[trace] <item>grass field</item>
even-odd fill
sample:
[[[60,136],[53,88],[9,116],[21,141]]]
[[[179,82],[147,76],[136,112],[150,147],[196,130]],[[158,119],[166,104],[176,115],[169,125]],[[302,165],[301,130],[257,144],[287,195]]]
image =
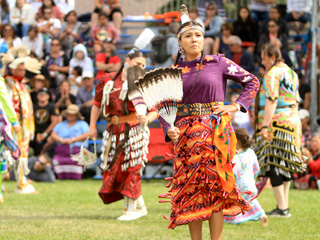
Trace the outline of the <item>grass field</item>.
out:
[[[123,222],[116,220],[122,213],[123,201],[119,201],[110,205],[104,205],[98,195],[101,181],[89,180],[81,181],[59,181],[54,184],[38,183],[33,184],[40,193],[33,195],[18,195],[13,193],[15,182],[5,182],[6,192],[4,196],[6,202],[0,205],[0,239],[20,240],[31,239],[61,239],[65,240],[74,239],[131,239],[162,239],[166,240],[177,239],[189,239],[189,234],[187,226],[181,226],[171,231],[166,228],[169,222],[162,218],[163,214],[170,215],[170,205],[165,203],[159,204],[157,196],[166,192],[165,181],[161,180],[148,182],[143,181],[142,186],[143,194],[148,210],[148,215],[135,221]],[[320,191],[305,191],[291,190],[290,195],[290,205],[292,217],[287,219],[270,218],[268,228],[262,228],[260,222],[249,222],[239,225],[224,225],[223,239],[288,239],[292,240],[299,239],[320,239]],[[265,189],[258,199],[264,209],[268,211],[275,207],[275,201],[271,189]],[[208,223],[204,222],[203,239],[209,239]]]

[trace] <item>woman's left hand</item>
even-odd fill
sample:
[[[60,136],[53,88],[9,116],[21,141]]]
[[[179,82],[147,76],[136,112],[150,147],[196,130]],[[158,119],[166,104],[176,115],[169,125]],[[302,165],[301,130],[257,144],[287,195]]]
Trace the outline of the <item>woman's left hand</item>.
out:
[[[142,126],[144,126],[148,124],[148,119],[146,115],[137,115],[137,118]]]
[[[263,128],[260,133],[261,137],[263,140],[267,138],[268,133],[268,129],[267,128]]]
[[[233,112],[235,112],[239,110],[235,107],[237,106],[231,105],[216,105],[218,106],[213,106],[214,110],[214,114],[218,114],[221,113],[222,115],[226,113]]]

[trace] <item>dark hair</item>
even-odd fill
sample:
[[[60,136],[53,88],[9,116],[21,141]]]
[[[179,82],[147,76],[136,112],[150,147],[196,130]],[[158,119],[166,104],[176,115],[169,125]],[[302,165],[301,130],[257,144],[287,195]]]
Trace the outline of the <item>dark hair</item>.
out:
[[[108,16],[104,11],[100,11],[98,17],[100,18],[102,16],[106,17],[108,20]]]
[[[51,44],[53,41],[58,41],[61,45],[61,42],[59,38],[57,37],[53,37],[51,40]]]
[[[235,131],[235,135],[236,133],[237,140],[240,144],[243,149],[245,150],[251,147],[253,141],[250,136],[247,130],[243,128],[236,128]]]
[[[36,51],[30,51],[30,55],[28,56],[39,59],[38,55],[34,52]]]
[[[268,26],[270,22],[276,23],[274,24],[279,27],[279,24],[277,23],[278,22],[272,19],[269,19],[267,22]],[[268,32],[269,34],[269,30],[268,28]],[[279,33],[279,28],[278,31]]]
[[[280,10],[278,6],[277,5],[273,5],[273,7],[272,5],[270,9],[276,9],[278,13],[279,14],[280,14]]]
[[[63,83],[67,83],[69,86],[70,88],[71,85],[68,79],[65,79],[61,81],[59,85],[59,88]]]
[[[234,29],[233,24],[229,22],[225,22],[221,27],[221,31],[223,26],[224,27],[229,30],[230,30],[231,35],[233,35],[234,31]]]
[[[72,69],[76,71],[78,76],[81,76],[83,71],[82,67],[80,66],[76,66]]]
[[[6,23],[3,27],[1,31],[1,37],[4,37],[4,30],[8,25],[12,30],[12,36],[14,40],[17,36],[15,30],[11,24],[9,22],[7,25]]]
[[[283,61],[280,49],[276,46],[273,45],[269,43],[265,43],[267,44],[264,44],[262,48],[262,52],[268,56],[269,58],[273,56],[275,57],[275,62],[278,62]]]
[[[2,0],[1,5],[2,11],[6,13],[9,13],[10,11],[9,6],[7,0]]]
[[[245,23],[250,24],[254,23],[254,21],[251,15],[251,13],[248,7],[244,6],[243,6],[239,8],[238,13],[237,19],[236,22],[239,23],[243,23],[243,21],[240,15],[240,11],[243,9],[246,9],[248,12],[248,16],[245,22]]]
[[[28,31],[28,33],[31,31],[35,31],[33,32],[38,33],[38,27],[36,26],[31,26]]]
[[[47,8],[51,10],[53,10],[49,7],[46,7],[44,4],[44,0],[42,3],[41,10],[42,15],[44,13],[44,9]],[[55,0],[51,0],[51,4],[52,6],[56,6],[55,2],[53,1]]]
[[[64,21],[67,22],[67,19],[71,13],[74,13],[76,16],[77,18],[77,12],[74,10],[69,11],[66,15],[65,14]]]

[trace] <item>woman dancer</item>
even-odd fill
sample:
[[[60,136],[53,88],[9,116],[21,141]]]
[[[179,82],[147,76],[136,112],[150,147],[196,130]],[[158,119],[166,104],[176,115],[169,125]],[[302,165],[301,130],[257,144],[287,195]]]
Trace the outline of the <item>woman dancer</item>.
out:
[[[96,88],[95,97],[91,113],[89,136],[94,140],[97,134],[96,127],[96,122],[100,114],[101,107],[103,112],[107,114],[107,118],[108,124],[107,129],[104,133],[102,155],[103,162],[102,166],[105,170],[103,173],[103,184],[99,194],[105,204],[109,204],[124,198],[125,202],[124,211],[123,215],[118,218],[120,220],[131,220],[136,219],[147,214],[147,212],[141,192],[141,178],[140,173],[143,162],[147,160],[146,158],[149,133],[139,126],[153,121],[157,115],[155,112],[150,112],[145,116],[141,115],[137,116],[135,109],[131,101],[128,100],[127,91],[127,80],[128,68],[137,65],[144,69],[146,61],[141,52],[137,50],[131,50],[127,56],[124,64],[118,72],[103,75],[100,80]],[[111,83],[113,86],[109,87]]]
[[[268,223],[268,219],[263,209],[259,203],[257,199],[253,199],[258,195],[258,191],[255,182],[255,178],[260,170],[258,162],[257,157],[252,149],[250,148],[252,144],[252,140],[247,130],[243,128],[236,128],[235,132],[237,139],[237,143],[236,147],[238,152],[232,161],[235,165],[233,169],[236,179],[236,185],[240,192],[241,190],[241,196],[245,199],[251,203],[252,209],[243,215],[240,214],[236,216],[225,216],[225,223],[238,224],[252,220],[256,221],[261,219],[262,226],[267,227]],[[246,192],[251,192],[251,194],[246,194]]]
[[[204,56],[203,52],[204,36],[204,31],[200,24],[192,21],[183,24],[178,31],[178,41],[184,52],[185,58],[180,60],[181,52],[177,57],[176,66],[182,69],[183,87],[183,99],[177,114],[176,126],[173,130],[162,118],[160,120],[166,135],[166,140],[175,142],[174,173],[172,180],[173,188],[169,190],[171,197],[172,210],[169,228],[174,228],[178,225],[189,224],[191,239],[202,239],[202,221],[209,220],[211,239],[221,239],[224,219],[222,209],[232,216],[250,209],[250,204],[242,198],[235,185],[235,180],[232,168],[232,159],[236,152],[236,138],[230,121],[231,117],[228,113],[240,110],[246,112],[259,88],[259,82],[256,77],[222,55]],[[231,79],[243,85],[243,90],[236,102],[232,105],[224,105],[227,78]]]
[[[299,94],[298,89],[299,81],[296,73],[283,62],[279,48],[270,44],[266,44],[261,53],[262,63],[265,67],[267,71],[263,79],[258,101],[257,130],[255,137],[255,144],[254,149],[258,158],[261,171],[260,175],[264,177],[269,177],[276,198],[277,206],[274,210],[265,214],[278,217],[291,217],[288,204],[291,173],[299,172],[303,172],[306,168],[302,161],[300,148],[301,122],[298,113]]]

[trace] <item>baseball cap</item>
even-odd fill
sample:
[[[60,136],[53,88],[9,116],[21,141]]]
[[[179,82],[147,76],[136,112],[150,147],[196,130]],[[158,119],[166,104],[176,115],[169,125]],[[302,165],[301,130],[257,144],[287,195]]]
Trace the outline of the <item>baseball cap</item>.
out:
[[[47,88],[42,88],[38,90],[37,94],[41,94],[45,93],[49,94],[49,92]]]
[[[82,78],[93,78],[94,76],[92,72],[90,71],[84,71],[82,75]]]

